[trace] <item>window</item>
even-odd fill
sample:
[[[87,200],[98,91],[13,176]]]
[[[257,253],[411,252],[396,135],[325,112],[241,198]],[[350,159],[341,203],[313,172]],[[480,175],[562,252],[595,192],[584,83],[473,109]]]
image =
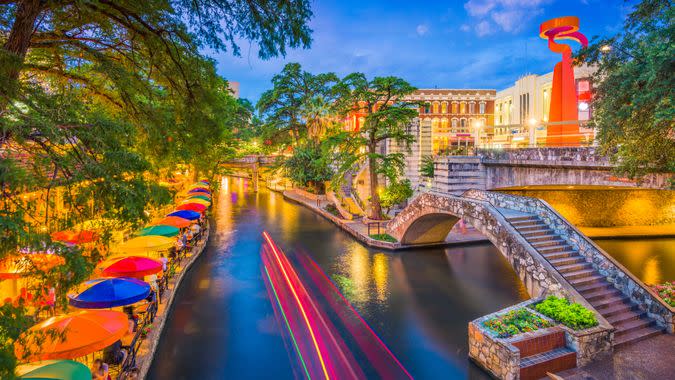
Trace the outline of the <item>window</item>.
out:
[[[441,112],[445,114],[446,112],[447,114],[448,109],[447,104],[448,106],[447,102],[443,102],[441,105]]]
[[[460,114],[465,114],[466,112],[466,104],[465,102],[461,102],[460,105]]]
[[[521,124],[525,124],[527,123],[530,116],[530,106],[529,102],[530,96],[529,98],[529,93],[525,93],[520,95],[520,122]]]
[[[441,121],[441,129],[445,132],[447,132],[448,126],[448,120],[447,118],[443,118]]]
[[[460,127],[462,131],[463,131],[466,126],[466,119],[462,118],[461,120],[460,118]]]
[[[438,102],[434,102],[433,105],[433,113],[439,113],[439,106]]]
[[[458,104],[455,102],[453,102],[452,105],[452,112],[453,114],[457,114],[458,108]]]
[[[458,122],[458,120],[456,119],[452,119],[452,129],[455,130],[456,130]]]
[[[469,104],[469,114],[474,114],[475,112],[475,104],[476,103],[472,102],[470,103]]]
[[[482,101],[479,105],[479,113],[481,114],[485,114],[485,108],[486,104],[483,102]]]
[[[424,113],[428,114],[429,113],[431,112],[431,108],[430,104],[426,103],[424,106]]]

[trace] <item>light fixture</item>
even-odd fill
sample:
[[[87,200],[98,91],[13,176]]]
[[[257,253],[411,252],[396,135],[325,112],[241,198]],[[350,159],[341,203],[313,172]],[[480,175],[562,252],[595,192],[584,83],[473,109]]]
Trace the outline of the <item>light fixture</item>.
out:
[[[606,53],[611,51],[612,49],[611,45],[604,45],[600,47],[600,49],[601,51]]]
[[[537,120],[534,118],[530,118],[528,122],[530,126],[535,126],[537,124]]]
[[[589,108],[589,104],[586,102],[579,102],[578,107],[579,110],[582,111],[587,111]]]

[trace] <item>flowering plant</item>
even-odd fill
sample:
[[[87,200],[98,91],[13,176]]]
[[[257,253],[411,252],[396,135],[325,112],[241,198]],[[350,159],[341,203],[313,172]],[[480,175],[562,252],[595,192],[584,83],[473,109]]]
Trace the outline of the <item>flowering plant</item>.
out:
[[[661,298],[668,304],[675,307],[675,281],[670,281],[672,282],[667,282],[660,284],[650,286],[654,291],[658,293]]]
[[[513,310],[503,315],[497,316],[488,320],[483,322],[483,326],[495,334],[500,338],[505,338],[525,332],[534,331],[543,328],[550,327],[551,323],[535,314],[523,308],[519,309]]]

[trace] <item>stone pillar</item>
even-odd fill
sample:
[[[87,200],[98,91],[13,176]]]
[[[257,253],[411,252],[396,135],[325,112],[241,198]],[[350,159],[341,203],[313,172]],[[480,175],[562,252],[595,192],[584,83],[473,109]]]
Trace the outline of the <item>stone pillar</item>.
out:
[[[254,192],[258,192],[259,173],[258,166],[258,162],[254,162],[252,168],[252,178],[253,190]]]

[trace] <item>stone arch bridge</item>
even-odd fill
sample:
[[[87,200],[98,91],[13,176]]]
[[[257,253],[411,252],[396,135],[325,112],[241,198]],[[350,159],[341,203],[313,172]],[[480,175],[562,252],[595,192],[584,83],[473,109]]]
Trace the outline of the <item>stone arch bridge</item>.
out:
[[[469,190],[460,195],[433,192],[423,193],[416,198],[387,225],[388,233],[406,245],[437,243],[443,242],[451,229],[460,219],[470,223],[490,240],[511,265],[532,297],[551,295],[564,296],[596,312],[601,326],[615,333],[610,338],[616,346],[653,336],[666,331],[673,333],[675,309],[664,302],[644,284],[542,200],[481,190]]]

